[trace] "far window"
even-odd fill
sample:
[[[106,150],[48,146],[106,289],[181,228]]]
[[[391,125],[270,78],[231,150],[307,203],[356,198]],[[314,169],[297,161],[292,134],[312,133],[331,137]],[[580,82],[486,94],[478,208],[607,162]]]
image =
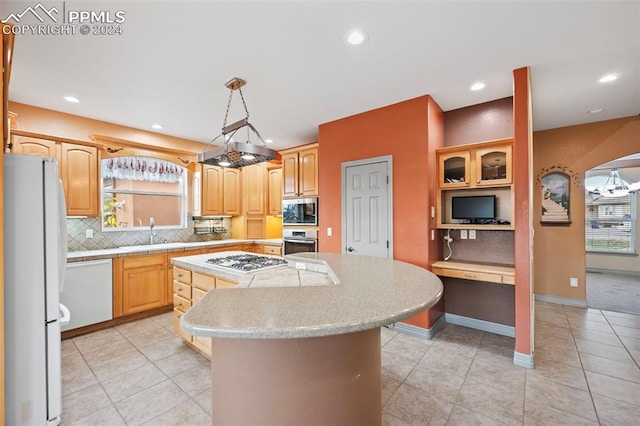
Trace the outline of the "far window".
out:
[[[115,230],[131,230],[149,227],[152,217],[156,228],[186,228],[186,169],[176,164],[162,160],[144,157],[120,157],[101,160],[102,190],[102,227],[104,231]]]
[[[640,175],[640,168],[636,167],[622,168],[612,167],[609,163],[586,172],[585,179],[585,232],[586,252],[592,252],[630,254],[636,253],[637,246],[638,204],[637,186],[636,177]]]

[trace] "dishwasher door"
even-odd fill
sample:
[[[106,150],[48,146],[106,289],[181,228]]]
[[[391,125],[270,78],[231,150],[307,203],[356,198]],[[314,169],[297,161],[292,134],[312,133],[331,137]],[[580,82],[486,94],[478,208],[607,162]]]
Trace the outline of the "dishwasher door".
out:
[[[60,296],[60,302],[68,308],[71,314],[69,323],[61,327],[61,331],[65,331],[113,319],[112,312],[113,299],[112,294],[112,259],[67,263],[64,288]]]

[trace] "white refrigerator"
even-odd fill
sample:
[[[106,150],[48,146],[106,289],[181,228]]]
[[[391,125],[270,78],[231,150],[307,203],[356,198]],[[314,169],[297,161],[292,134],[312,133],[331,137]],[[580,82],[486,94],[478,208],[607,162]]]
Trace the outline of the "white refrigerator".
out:
[[[5,385],[6,425],[58,425],[61,420],[61,322],[68,321],[67,314],[61,315],[62,308],[59,304],[59,297],[64,279],[67,246],[66,223],[66,210],[63,190],[58,174],[58,167],[55,159],[26,155],[4,154],[4,196],[5,340]]]

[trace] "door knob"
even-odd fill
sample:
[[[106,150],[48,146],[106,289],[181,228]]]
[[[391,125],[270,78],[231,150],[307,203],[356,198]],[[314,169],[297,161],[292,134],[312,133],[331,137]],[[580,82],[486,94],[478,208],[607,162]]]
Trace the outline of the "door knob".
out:
[[[354,251],[353,246],[352,248],[351,246],[347,248],[348,253],[349,252],[353,252]]]

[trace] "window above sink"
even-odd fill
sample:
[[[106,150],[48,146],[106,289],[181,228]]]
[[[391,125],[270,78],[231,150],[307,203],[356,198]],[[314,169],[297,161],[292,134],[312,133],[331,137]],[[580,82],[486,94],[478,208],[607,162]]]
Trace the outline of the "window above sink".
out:
[[[124,231],[148,229],[152,218],[156,229],[175,229],[186,228],[187,212],[186,213],[187,175],[186,169],[180,165],[159,159],[147,157],[115,157],[101,160],[102,231]]]

